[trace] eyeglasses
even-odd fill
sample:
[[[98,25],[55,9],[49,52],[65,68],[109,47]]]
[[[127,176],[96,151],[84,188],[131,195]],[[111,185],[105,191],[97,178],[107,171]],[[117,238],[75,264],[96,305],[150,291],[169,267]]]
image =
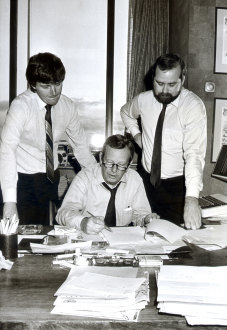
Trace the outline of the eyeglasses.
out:
[[[130,165],[124,166],[123,165],[111,162],[102,162],[103,165],[107,168],[113,168],[114,164],[115,166],[116,164],[117,170],[121,171],[125,171],[128,167]]]

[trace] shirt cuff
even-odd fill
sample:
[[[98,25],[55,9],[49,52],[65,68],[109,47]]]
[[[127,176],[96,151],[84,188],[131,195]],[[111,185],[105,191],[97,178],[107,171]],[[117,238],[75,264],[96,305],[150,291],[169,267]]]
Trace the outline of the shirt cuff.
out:
[[[191,188],[187,188],[186,191],[186,197],[192,197],[199,198],[200,190],[193,187],[189,187]]]
[[[17,192],[15,188],[7,188],[9,189],[2,190],[3,197],[3,201],[4,203],[9,202],[17,202]]]
[[[138,128],[134,127],[133,127],[129,129],[131,133],[131,134],[133,137],[139,133],[141,133],[141,132]]]

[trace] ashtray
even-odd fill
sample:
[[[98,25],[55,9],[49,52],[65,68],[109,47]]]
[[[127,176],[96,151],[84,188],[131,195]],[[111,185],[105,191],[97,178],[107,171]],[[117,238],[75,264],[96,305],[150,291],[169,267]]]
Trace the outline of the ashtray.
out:
[[[24,235],[28,235],[37,234],[41,233],[43,229],[43,225],[19,225],[18,228],[18,233]]]

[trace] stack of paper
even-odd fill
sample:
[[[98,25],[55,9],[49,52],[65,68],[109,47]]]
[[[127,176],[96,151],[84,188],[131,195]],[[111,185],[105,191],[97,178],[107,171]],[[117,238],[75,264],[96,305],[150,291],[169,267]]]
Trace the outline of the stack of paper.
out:
[[[185,316],[188,324],[193,325],[205,324],[216,325],[227,325],[227,316],[226,312],[227,308],[227,266],[213,267],[176,266],[162,266],[157,276],[158,294],[157,298],[159,311],[163,313],[177,314]]]
[[[88,267],[83,269],[75,268],[71,270],[67,279],[57,291],[55,295],[57,298],[54,303],[54,307],[51,313],[69,315],[100,318],[130,321],[137,321],[139,313],[146,305],[149,300],[148,273],[144,271],[142,277],[137,277],[138,268],[118,267]]]

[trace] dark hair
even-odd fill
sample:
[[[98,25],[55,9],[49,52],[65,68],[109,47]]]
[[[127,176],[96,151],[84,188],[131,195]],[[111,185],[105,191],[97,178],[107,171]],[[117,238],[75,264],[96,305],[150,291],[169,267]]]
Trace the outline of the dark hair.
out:
[[[106,147],[108,146],[115,149],[122,149],[126,147],[129,149],[131,157],[130,156],[130,161],[133,159],[134,155],[134,146],[133,141],[124,136],[119,134],[117,134],[115,135],[109,136],[106,140],[103,146],[102,156],[102,160],[104,156],[106,151]]]
[[[184,76],[185,76],[187,71],[186,66],[182,58],[181,58],[176,54],[168,53],[170,54],[165,54],[158,57],[155,62],[151,67],[145,77],[144,81],[147,90],[149,89],[153,89],[153,83],[155,75],[156,70],[157,66],[161,71],[170,70],[179,66],[180,66],[181,70],[180,79],[182,80]]]
[[[26,71],[26,77],[32,91],[32,86],[35,86],[37,82],[48,83],[54,82],[54,83],[63,81],[65,77],[65,68],[62,62],[58,57],[53,54],[46,52],[44,53],[39,53],[36,55],[32,56],[29,60],[28,65]]]

